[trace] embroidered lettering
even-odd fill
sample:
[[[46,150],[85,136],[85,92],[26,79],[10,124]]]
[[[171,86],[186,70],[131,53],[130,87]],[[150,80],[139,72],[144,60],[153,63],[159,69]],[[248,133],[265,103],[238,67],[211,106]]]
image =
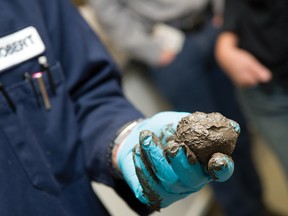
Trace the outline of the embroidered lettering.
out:
[[[0,38],[0,73],[11,67],[21,63],[30,59],[37,56],[37,55],[42,54],[45,50],[45,46],[36,28],[32,26],[30,26],[13,33]]]
[[[7,45],[3,47],[0,47],[0,58],[4,58],[8,56],[21,51],[26,48],[30,48],[28,47],[34,44],[33,38],[32,40],[32,35],[28,35],[28,36],[24,38]]]

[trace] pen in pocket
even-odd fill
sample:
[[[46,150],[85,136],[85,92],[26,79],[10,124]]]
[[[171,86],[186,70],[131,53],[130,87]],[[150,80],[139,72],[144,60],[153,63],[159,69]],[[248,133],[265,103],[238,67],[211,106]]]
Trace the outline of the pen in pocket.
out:
[[[38,59],[39,64],[41,65],[43,71],[44,70],[47,74],[47,76],[51,91],[54,96],[56,93],[56,89],[55,85],[50,69],[47,58],[45,57],[47,56],[40,56]]]
[[[49,97],[47,91],[43,78],[43,72],[35,72],[37,73],[33,73],[32,76],[33,79],[37,80],[37,81],[41,95],[43,100],[44,105],[46,109],[46,110],[50,110],[51,109],[51,105]]]
[[[7,102],[9,106],[13,111],[15,114],[16,110],[16,107],[14,103],[11,98],[7,92],[5,88],[2,84],[1,82],[0,84],[0,93],[1,91],[3,95]]]
[[[24,75],[26,81],[28,81],[31,86],[32,90],[38,106],[40,109],[41,105],[40,100],[37,93],[34,82],[33,81],[32,77],[27,71]]]

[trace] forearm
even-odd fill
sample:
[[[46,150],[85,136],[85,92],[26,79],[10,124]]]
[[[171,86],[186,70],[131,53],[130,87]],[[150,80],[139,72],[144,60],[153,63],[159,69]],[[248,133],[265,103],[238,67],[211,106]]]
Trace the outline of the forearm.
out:
[[[225,60],[227,55],[229,55],[229,52],[237,47],[238,41],[238,37],[235,33],[226,31],[219,34],[216,45],[216,50],[215,48],[216,53],[216,57],[219,62],[222,66],[225,65]]]
[[[272,77],[271,71],[262,64],[256,57],[246,50],[242,49],[238,47],[238,37],[235,33],[231,32],[222,32],[219,36],[216,46],[216,57],[219,64],[224,70],[228,76],[229,76],[236,86],[241,87],[249,87],[257,85],[260,83],[265,83],[270,81]]]

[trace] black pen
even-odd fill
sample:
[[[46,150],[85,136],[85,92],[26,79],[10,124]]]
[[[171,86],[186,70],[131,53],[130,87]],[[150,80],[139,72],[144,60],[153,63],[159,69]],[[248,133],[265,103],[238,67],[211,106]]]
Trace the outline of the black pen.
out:
[[[14,103],[11,98],[2,84],[1,82],[0,84],[0,93],[1,91],[3,95],[7,102],[9,106],[13,111],[15,114],[16,110],[16,107]]]

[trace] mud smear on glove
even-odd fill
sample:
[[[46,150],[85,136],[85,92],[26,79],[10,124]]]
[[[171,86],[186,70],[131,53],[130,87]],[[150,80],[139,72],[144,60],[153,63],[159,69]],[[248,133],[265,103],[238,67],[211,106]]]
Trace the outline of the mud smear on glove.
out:
[[[136,170],[136,174],[141,185],[143,190],[143,193],[149,202],[149,206],[152,210],[156,211],[160,211],[161,198],[153,189],[148,182],[147,176],[143,173],[143,167],[140,167],[142,168],[136,166],[135,169]],[[146,153],[139,147],[140,145],[139,144],[134,147],[133,151],[134,155],[138,154],[141,158],[144,164],[145,168],[149,174],[149,175],[157,184],[159,181],[152,168],[152,164],[151,163],[147,157]],[[151,134],[151,132],[146,130],[142,131],[140,136],[144,136],[147,134]],[[133,158],[135,164],[135,159],[133,156]],[[156,139],[155,142],[157,142]]]
[[[156,182],[154,183],[159,184],[159,179],[158,179],[154,169],[152,168],[153,166],[146,153],[140,146],[140,144],[139,144],[134,147],[133,152],[134,155],[139,155],[148,174],[148,176],[143,173],[143,171],[144,167],[135,167],[136,171],[136,174],[141,185],[143,190],[143,193],[149,202],[149,208],[153,210],[154,211],[160,211],[161,207],[161,203],[162,199],[156,191],[151,186],[151,182]],[[152,136],[152,139],[155,145],[164,147],[162,144],[160,140],[155,134],[148,130],[142,130],[140,133],[140,140],[148,136]],[[147,178],[151,177],[150,182]],[[163,157],[165,157],[165,155],[163,152]],[[132,160],[135,160],[134,156]]]

